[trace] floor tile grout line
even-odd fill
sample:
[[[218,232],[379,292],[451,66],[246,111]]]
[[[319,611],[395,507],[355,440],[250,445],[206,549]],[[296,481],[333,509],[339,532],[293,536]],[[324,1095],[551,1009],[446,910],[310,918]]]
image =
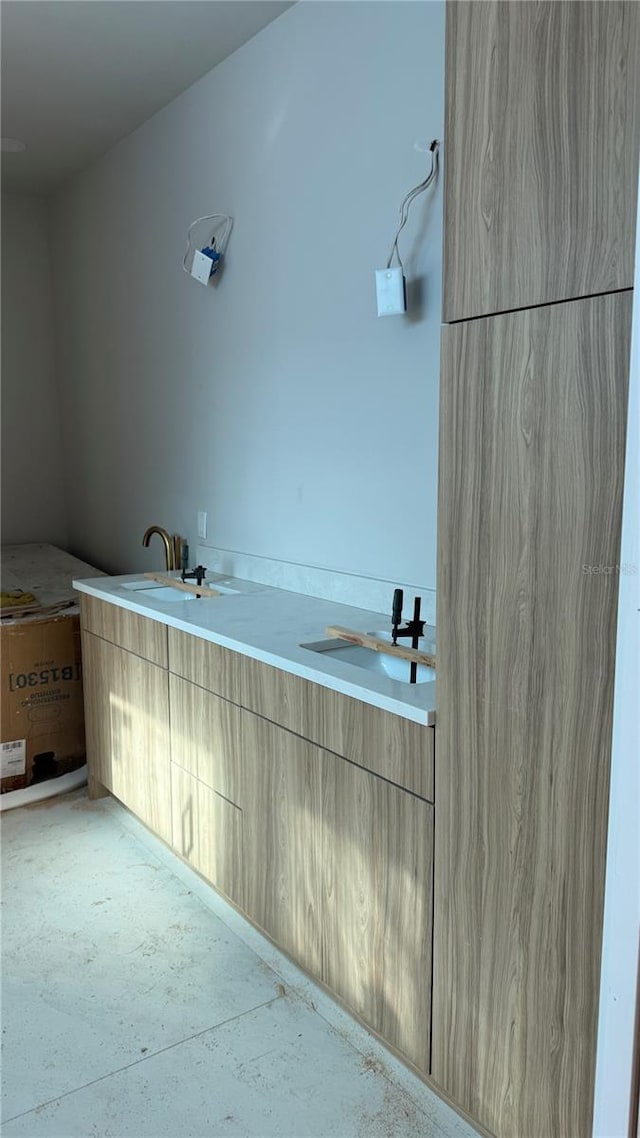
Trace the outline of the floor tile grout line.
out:
[[[218,1029],[236,1021],[256,1011],[274,1004],[284,997],[278,995],[238,1014],[157,1050],[144,1055],[131,1062],[54,1097],[6,1119],[2,1119],[2,1128],[12,1122],[44,1108],[52,1104],[126,1071],[186,1043],[190,1042]]]

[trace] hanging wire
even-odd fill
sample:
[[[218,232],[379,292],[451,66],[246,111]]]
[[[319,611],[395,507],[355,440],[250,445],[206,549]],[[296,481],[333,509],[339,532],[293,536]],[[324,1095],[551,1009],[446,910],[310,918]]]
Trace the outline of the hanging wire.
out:
[[[438,168],[438,156],[440,145],[439,140],[433,140],[430,145],[431,159],[431,168],[426,178],[408,193],[402,203],[400,211],[400,222],[387,263],[387,268],[391,267],[395,255],[404,276],[404,269],[398,247],[398,239],[408,219],[409,210],[413,201],[430,186],[437,174]]]

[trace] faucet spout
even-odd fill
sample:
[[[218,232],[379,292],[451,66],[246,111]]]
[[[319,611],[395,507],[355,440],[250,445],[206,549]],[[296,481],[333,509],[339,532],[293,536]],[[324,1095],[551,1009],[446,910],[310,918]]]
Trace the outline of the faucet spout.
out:
[[[150,539],[153,534],[157,534],[163,542],[165,550],[165,564],[168,571],[175,568],[174,561],[173,545],[171,537],[165,529],[155,525],[151,525],[145,532],[142,541],[143,547],[149,547]]]

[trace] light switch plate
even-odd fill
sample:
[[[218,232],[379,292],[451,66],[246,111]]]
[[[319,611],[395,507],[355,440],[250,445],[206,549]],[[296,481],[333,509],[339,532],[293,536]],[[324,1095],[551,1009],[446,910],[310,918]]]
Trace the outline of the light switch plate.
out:
[[[197,527],[198,537],[205,540],[207,536],[207,513],[204,511],[198,511],[197,520]]]

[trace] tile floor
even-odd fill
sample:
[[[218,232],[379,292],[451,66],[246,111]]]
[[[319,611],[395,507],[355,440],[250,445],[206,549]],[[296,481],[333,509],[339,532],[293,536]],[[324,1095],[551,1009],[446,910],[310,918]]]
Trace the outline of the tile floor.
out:
[[[4,1138],[234,1138],[475,1138],[475,1132],[196,875],[111,798],[90,803],[81,791],[32,807],[10,811],[2,816],[2,1079]]]

